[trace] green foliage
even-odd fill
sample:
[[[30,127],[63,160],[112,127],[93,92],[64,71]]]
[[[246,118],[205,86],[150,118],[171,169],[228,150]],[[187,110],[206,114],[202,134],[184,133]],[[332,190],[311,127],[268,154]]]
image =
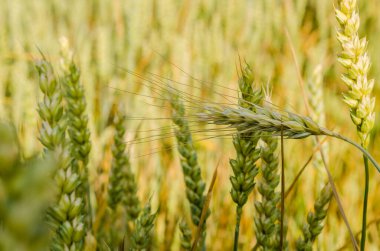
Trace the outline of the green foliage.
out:
[[[38,251],[43,250],[47,250],[50,240],[49,230],[45,220],[45,212],[50,204],[54,201],[55,186],[51,179],[56,167],[56,160],[51,153],[47,153],[43,159],[36,158],[26,159],[21,158],[16,132],[14,127],[0,121],[0,160],[0,221],[1,225],[0,232],[0,250]]]

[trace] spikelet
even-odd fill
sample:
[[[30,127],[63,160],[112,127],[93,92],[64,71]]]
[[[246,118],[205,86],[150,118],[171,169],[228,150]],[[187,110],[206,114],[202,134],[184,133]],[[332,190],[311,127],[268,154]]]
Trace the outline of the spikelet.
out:
[[[179,226],[181,233],[181,246],[182,250],[189,251],[191,250],[192,244],[192,234],[191,230],[185,220],[182,220],[179,225]]]

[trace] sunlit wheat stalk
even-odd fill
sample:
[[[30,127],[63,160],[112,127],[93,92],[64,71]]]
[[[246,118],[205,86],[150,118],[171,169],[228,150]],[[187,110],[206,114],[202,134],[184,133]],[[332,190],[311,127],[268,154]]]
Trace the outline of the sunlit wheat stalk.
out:
[[[352,121],[356,125],[357,131],[363,147],[366,149],[370,141],[370,133],[374,125],[375,117],[374,109],[375,103],[375,98],[370,96],[374,85],[374,80],[367,77],[370,67],[370,59],[367,50],[367,41],[365,37],[360,38],[358,32],[360,21],[357,4],[356,0],[339,0],[339,8],[335,8],[336,18],[339,24],[337,32],[337,37],[342,47],[342,51],[339,56],[338,60],[346,69],[346,73],[342,75],[342,80],[347,86],[349,90],[343,94],[343,100],[347,103],[350,108],[350,113]],[[366,236],[366,224],[369,182],[368,158],[363,155],[365,170],[365,186],[363,208],[362,233],[361,240],[361,250],[364,251]]]

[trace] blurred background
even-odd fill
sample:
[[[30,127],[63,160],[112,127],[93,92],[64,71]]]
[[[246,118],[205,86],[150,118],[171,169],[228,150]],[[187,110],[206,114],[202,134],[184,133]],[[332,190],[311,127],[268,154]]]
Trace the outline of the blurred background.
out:
[[[125,106],[128,116],[150,118],[170,115],[170,109],[145,96],[131,94],[155,95],[144,83],[153,77],[203,99],[214,102],[224,102],[223,94],[237,96],[239,58],[252,66],[257,84],[271,86],[273,103],[284,109],[307,115],[303,99],[313,100],[315,106],[321,107],[326,127],[357,140],[356,130],[351,121],[347,106],[343,103],[341,93],[347,89],[340,79],[343,70],[336,59],[340,49],[336,39],[336,23],[334,13],[334,0],[264,0],[244,1],[222,0],[113,0],[107,1],[89,0],[3,0],[0,6],[0,119],[15,124],[23,158],[38,154],[42,148],[37,136],[39,124],[36,108],[41,96],[34,64],[41,56],[39,50],[55,65],[59,64],[61,39],[65,36],[73,50],[75,60],[81,70],[81,81],[85,87],[92,142],[90,177],[95,199],[105,192],[110,165],[110,148],[113,132],[111,123],[115,106],[120,102]],[[151,198],[155,208],[161,208],[155,229],[155,244],[166,251],[170,242],[175,251],[178,238],[177,220],[188,216],[188,206],[174,138],[157,136],[145,143],[129,144],[132,167],[138,178],[140,196],[145,201]],[[211,250],[223,250],[232,247],[235,222],[235,205],[230,198],[230,168],[227,160],[235,156],[230,137],[218,137],[211,140],[196,141],[203,176],[209,185],[215,167],[220,159],[219,173],[211,204],[212,213],[208,221],[207,247]],[[353,232],[360,232],[364,177],[361,154],[352,147],[335,140],[327,139],[329,165]],[[380,21],[378,13],[379,0],[358,1],[361,21],[360,36],[366,36],[369,42],[368,48],[372,63],[370,77],[375,79],[376,119],[370,151],[376,159],[380,161],[380,149],[376,144],[380,139],[380,83]],[[288,223],[288,239],[291,246],[301,234],[300,228],[315,200],[318,172],[310,163],[286,201],[286,215]],[[327,218],[327,224],[320,237],[319,246],[321,250],[351,249],[348,232],[333,200]],[[380,175],[371,167],[368,218],[368,250],[377,250],[380,245],[380,199]],[[309,139],[285,142],[286,181],[289,185],[312,153],[313,139]],[[253,221],[255,192],[244,209],[240,241],[244,251],[255,245]],[[128,140],[135,138],[139,129],[141,137],[158,134],[154,129],[172,125],[170,121],[142,120],[128,120],[127,130]],[[299,83],[305,83],[305,97]],[[133,74],[139,74],[143,78],[135,78]]]

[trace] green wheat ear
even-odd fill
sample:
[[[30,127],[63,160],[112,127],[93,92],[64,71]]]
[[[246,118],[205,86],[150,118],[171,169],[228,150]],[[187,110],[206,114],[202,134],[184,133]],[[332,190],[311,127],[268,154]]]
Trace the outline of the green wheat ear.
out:
[[[189,226],[185,220],[182,220],[179,225],[179,226],[181,233],[181,248],[186,251],[190,251],[192,247],[192,234],[191,230]]]
[[[85,211],[86,218],[84,222],[86,223],[84,227],[85,231],[88,229],[91,230],[92,222],[92,209],[90,199],[90,189],[88,168],[89,154],[91,149],[90,134],[88,126],[88,117],[86,114],[86,101],[83,86],[80,82],[80,72],[78,68],[72,60],[72,58],[64,58],[66,63],[62,65],[64,75],[62,81],[67,109],[66,112],[66,118],[68,122],[69,147],[72,160],[71,164],[72,166],[73,172],[79,174],[80,182],[77,189],[77,196],[84,199],[84,202],[86,206],[83,210]]]
[[[180,159],[185,181],[187,198],[190,204],[192,221],[197,227],[200,223],[200,219],[205,200],[205,183],[201,176],[201,169],[198,163],[198,159],[196,151],[194,147],[190,130],[188,123],[185,118],[185,110],[183,105],[177,96],[173,95],[170,99],[173,113],[172,118],[173,121],[177,126],[175,133],[178,145],[178,151],[182,157]]]
[[[131,250],[135,251],[140,250],[147,250],[151,244],[151,238],[152,230],[154,226],[154,222],[156,218],[157,214],[157,212],[152,214],[151,211],[151,207],[149,203],[145,205],[145,206],[141,211],[139,216],[138,217],[135,222],[135,228],[132,234],[131,241],[132,239],[132,246]]]
[[[54,74],[53,68],[51,64],[45,60],[40,60],[42,61],[37,62],[36,67],[38,73],[39,79],[39,85],[40,89],[43,94],[43,99],[38,105],[38,112],[42,122],[42,125],[40,131],[40,142],[45,146],[46,150],[55,150],[58,146],[62,145],[65,140],[65,124],[63,119],[64,111],[62,103],[62,91],[58,82]]]
[[[205,194],[205,183],[201,175],[201,169],[198,163],[198,158],[197,153],[193,144],[192,137],[188,122],[185,118],[185,109],[183,104],[177,95],[171,93],[170,100],[172,111],[172,120],[176,126],[175,133],[178,146],[178,151],[180,155],[180,160],[184,177],[186,188],[186,197],[190,204],[191,218],[194,225],[199,227],[202,212],[205,202],[206,195]],[[198,243],[200,247],[205,247],[206,231],[206,221],[209,214],[208,210],[203,227],[201,241]]]
[[[58,168],[55,179],[58,190],[57,200],[56,204],[50,207],[47,212],[47,216],[49,223],[52,227],[54,233],[51,245],[51,250],[57,250],[74,249],[79,250],[83,248],[85,231],[83,220],[84,215],[83,212],[84,202],[80,196],[78,197],[78,189],[81,184],[80,176],[71,166],[72,159],[69,154],[65,140],[66,125],[63,120],[62,91],[59,84],[54,75],[53,68],[49,62],[42,60],[36,66],[39,75],[40,83],[40,88],[43,94],[43,101],[38,104],[38,111],[42,121],[42,126],[40,132],[40,141],[46,147],[45,151],[50,150],[55,151],[58,157]]]
[[[108,204],[110,208],[110,213],[108,218],[111,224],[111,230],[105,235],[109,237],[110,243],[113,247],[118,247],[122,241],[125,230],[130,231],[128,227],[128,221],[135,221],[140,211],[140,203],[137,194],[137,185],[131,169],[130,162],[126,150],[125,136],[126,128],[125,126],[126,118],[121,109],[118,110],[114,120],[115,131],[114,138],[114,142],[112,148],[112,155],[113,155],[108,192]],[[118,208],[123,207],[127,215],[127,222],[122,223],[123,226],[116,230],[116,224],[120,219],[121,214],[118,214]]]
[[[247,201],[249,195],[252,191],[255,185],[255,178],[259,171],[256,165],[256,161],[260,158],[260,149],[257,148],[257,144],[260,138],[260,134],[256,132],[250,132],[244,133],[240,131],[233,137],[233,143],[236,153],[236,159],[230,159],[230,165],[232,168],[233,174],[230,179],[232,186],[230,193],[233,201],[236,203],[236,221],[234,247],[237,251],[241,217],[243,208]],[[242,75],[239,80],[239,88],[240,92],[239,105],[254,112],[256,108],[251,104],[261,104],[264,96],[261,88],[253,89],[253,75],[249,65],[246,65],[244,69],[242,69]]]
[[[307,219],[307,223],[304,224],[303,229],[303,238],[298,239],[296,245],[296,249],[302,251],[311,251],[312,249],[313,243],[321,232],[323,228],[323,222],[326,217],[329,204],[332,197],[332,190],[329,184],[322,189],[322,190],[314,205],[314,212],[309,212]]]
[[[114,123],[116,131],[114,137],[114,143],[112,149],[113,160],[112,163],[109,187],[109,205],[113,210],[117,207],[115,206],[120,203],[126,206],[127,213],[130,220],[135,220],[140,212],[139,200],[137,196],[137,185],[133,174],[131,168],[129,159],[127,153],[125,152],[126,148],[125,137],[125,126],[126,118],[120,110],[118,115],[116,115]]]
[[[280,202],[281,198],[280,192],[275,190],[278,188],[280,182],[279,167],[279,162],[277,153],[277,148],[278,144],[277,139],[269,135],[262,138],[265,144],[261,148],[261,152],[260,154],[262,162],[261,167],[262,177],[257,186],[258,191],[262,196],[261,200],[256,200],[254,204],[257,212],[254,219],[255,223],[257,243],[260,246],[265,250],[275,250],[279,249],[280,223],[279,225],[280,217],[280,210],[277,204]]]

